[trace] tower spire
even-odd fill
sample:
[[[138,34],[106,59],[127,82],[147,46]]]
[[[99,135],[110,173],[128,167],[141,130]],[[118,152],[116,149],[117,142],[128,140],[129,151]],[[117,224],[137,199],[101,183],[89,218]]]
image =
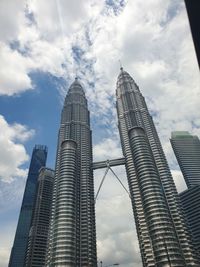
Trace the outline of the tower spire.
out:
[[[123,71],[123,69],[122,64],[120,58],[119,60],[120,70]]]
[[[76,66],[75,73],[75,81],[79,80],[78,79],[78,73],[77,68]]]

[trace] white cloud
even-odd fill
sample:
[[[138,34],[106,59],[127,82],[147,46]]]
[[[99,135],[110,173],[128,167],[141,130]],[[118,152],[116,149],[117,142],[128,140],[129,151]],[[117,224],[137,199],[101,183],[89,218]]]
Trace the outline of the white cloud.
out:
[[[17,123],[13,124],[8,124],[2,115],[0,115],[0,126],[1,130],[0,137],[0,144],[1,148],[0,157],[0,177],[2,181],[8,182],[12,181],[14,177],[25,177],[27,174],[27,170],[22,168],[21,165],[26,162],[29,158],[27,154],[24,145],[20,142],[23,142],[32,137],[35,132],[26,128],[26,126]]]
[[[19,93],[32,88],[31,80],[29,76],[28,77],[29,68],[28,64],[29,66],[30,61],[19,53],[19,52],[11,50],[9,47],[2,43],[0,43],[0,60],[1,64],[0,69],[0,95],[12,95],[16,93]]]
[[[16,39],[17,39],[20,30],[21,24],[25,23],[24,22],[24,19],[25,1],[17,0],[14,1],[10,0],[1,0],[0,3],[0,26],[1,24],[0,39],[2,41],[12,41]]]
[[[11,223],[10,223],[2,226],[0,232],[1,232],[0,249],[0,267],[4,267],[8,266],[8,261],[10,253],[11,246],[10,248],[10,245],[12,241],[13,243],[13,238],[15,230],[15,224]]]
[[[102,139],[101,143],[94,145],[93,149],[94,153],[94,160],[97,161],[109,159],[112,159],[122,157],[122,153],[121,149],[116,141],[117,140],[110,139],[112,138],[108,138],[103,140]]]
[[[49,39],[53,39],[60,35],[66,35],[68,36],[79,30],[81,24],[86,23],[90,16],[94,15],[95,13],[96,4],[95,1],[81,1],[77,0],[69,2],[64,0],[51,0],[47,2],[33,0],[35,1],[29,1],[29,8],[30,12],[33,12],[39,30],[44,38]]]
[[[114,263],[119,263],[125,267],[129,267],[133,266],[138,267],[142,267],[139,250],[131,204],[130,197],[110,170],[105,179],[96,202],[96,216],[97,238],[98,262],[103,261],[103,266],[105,266]],[[128,189],[127,178],[126,178],[124,166],[113,167],[113,170],[126,188]],[[105,172],[104,169],[94,171],[95,181],[95,191],[96,193]]]
[[[108,199],[99,199],[96,204],[97,226],[97,235],[98,243],[97,241],[98,255],[98,260],[103,262],[103,267],[110,264],[117,263],[126,267],[133,266],[138,267],[142,266],[140,257],[138,244],[132,211],[131,208],[130,199],[124,194],[120,194],[122,195],[117,195]]]

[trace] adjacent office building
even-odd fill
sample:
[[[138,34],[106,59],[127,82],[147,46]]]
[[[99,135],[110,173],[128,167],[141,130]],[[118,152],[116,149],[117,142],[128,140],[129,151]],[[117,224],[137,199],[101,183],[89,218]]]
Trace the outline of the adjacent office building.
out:
[[[47,146],[37,145],[33,148],[32,156],[28,176],[26,184],[20,213],[17,227],[13,246],[12,249],[9,263],[9,267],[24,267],[27,244],[28,240],[29,232],[31,224],[31,220],[33,212],[36,193],[37,181],[40,168],[46,164],[47,152]]]
[[[176,157],[188,188],[189,188],[196,185],[200,185],[200,141],[198,137],[190,134],[189,132],[185,131],[174,131],[176,132],[172,132],[170,141]]]
[[[55,176],[53,192],[52,217],[50,228],[50,235],[47,261],[45,266],[64,266],[73,267],[77,266],[86,267],[97,267],[96,250],[95,212],[94,203],[94,190],[92,164],[92,145],[90,125],[90,118],[84,91],[77,77],[70,87],[66,96],[61,117],[61,122],[58,139],[57,156],[56,161]]]
[[[47,248],[48,233],[50,221],[52,201],[53,184],[54,178],[54,171],[48,168],[42,167],[40,170],[39,176],[38,178],[37,193],[34,210],[32,220],[31,226],[29,234],[28,245],[26,255],[26,260],[25,267],[45,267],[45,259]]]
[[[181,170],[183,174],[184,179],[187,185],[188,189],[183,192],[179,194],[180,196],[182,206],[187,224],[192,236],[194,247],[200,256],[200,141],[198,137],[193,135],[186,131],[176,131],[172,132],[170,141],[176,157]]]
[[[195,248],[199,256],[200,256],[200,185],[196,185],[196,186],[191,187],[187,190],[186,190],[179,194],[181,201],[186,221],[187,224],[189,229],[192,236],[192,240]]]
[[[127,175],[132,203],[135,219],[141,254],[144,267],[155,267],[174,266],[178,267],[200,266],[200,264],[196,258],[191,245],[191,241],[187,232],[184,222],[179,204],[178,194],[167,163],[158,135],[144,99],[137,85],[130,75],[121,68],[121,72],[118,77],[116,94],[117,96],[117,106],[119,130],[121,138],[123,153],[125,158]]]

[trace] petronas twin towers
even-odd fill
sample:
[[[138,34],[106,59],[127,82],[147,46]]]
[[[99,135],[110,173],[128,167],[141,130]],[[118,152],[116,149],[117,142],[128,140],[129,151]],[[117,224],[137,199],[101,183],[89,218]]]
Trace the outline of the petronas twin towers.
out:
[[[178,195],[153,122],[146,105],[145,100],[135,82],[128,73],[122,69],[118,77],[116,94],[117,100],[118,123],[130,193],[143,265],[145,267],[179,267],[200,266],[190,242],[190,238],[186,230],[179,205]],[[52,213],[46,266],[53,267],[97,267],[96,244],[95,213],[93,174],[92,144],[89,112],[87,106],[87,100],[83,89],[77,78],[70,87],[65,100],[61,118],[61,124],[59,132],[55,176]]]

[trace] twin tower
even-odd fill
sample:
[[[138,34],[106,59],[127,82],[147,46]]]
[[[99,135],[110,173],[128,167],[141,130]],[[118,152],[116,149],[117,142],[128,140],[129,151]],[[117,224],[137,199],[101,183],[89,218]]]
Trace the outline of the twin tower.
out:
[[[118,124],[127,176],[142,260],[144,267],[179,267],[200,266],[191,245],[190,239],[185,226],[179,205],[179,200],[177,192],[151,116],[144,99],[137,85],[130,75],[122,68],[118,77],[116,93],[117,101]],[[92,142],[90,124],[90,117],[87,105],[87,100],[83,89],[77,77],[70,87],[65,100],[62,112],[58,141],[55,175],[55,180],[53,190],[52,214],[46,266],[53,267],[97,267],[96,243],[95,212],[93,171]]]

